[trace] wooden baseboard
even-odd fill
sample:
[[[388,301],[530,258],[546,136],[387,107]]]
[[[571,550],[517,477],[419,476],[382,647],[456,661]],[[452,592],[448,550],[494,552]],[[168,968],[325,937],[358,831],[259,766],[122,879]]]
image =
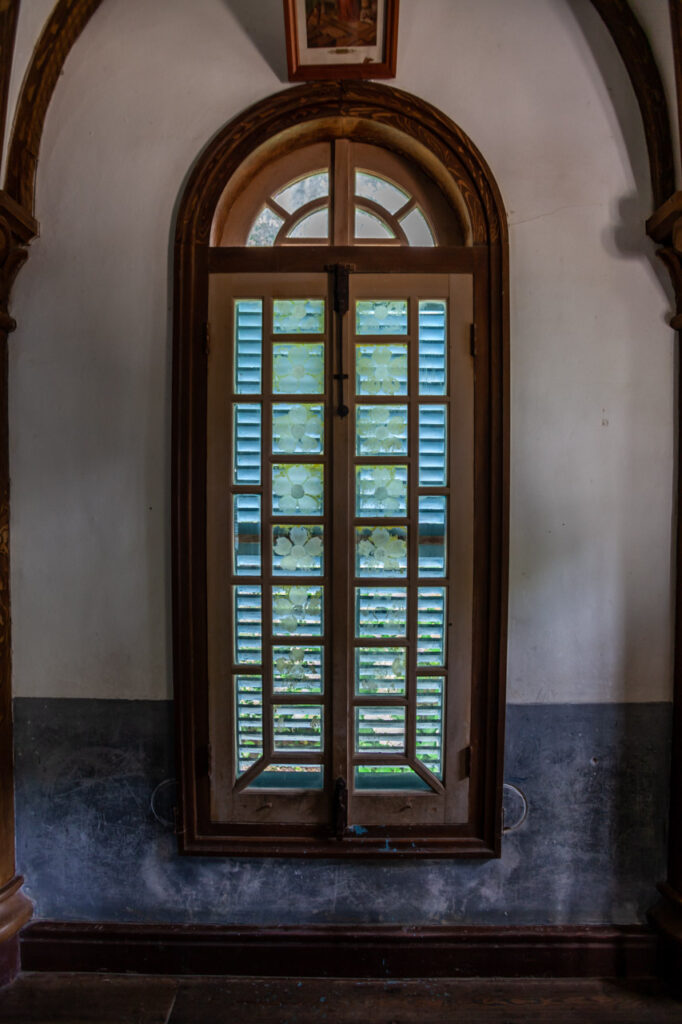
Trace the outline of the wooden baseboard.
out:
[[[656,937],[646,926],[608,927],[405,927],[393,926],[221,927],[52,922],[35,922],[21,936],[22,969],[36,971],[120,972],[236,976],[399,978],[430,977],[652,977],[656,969]]]

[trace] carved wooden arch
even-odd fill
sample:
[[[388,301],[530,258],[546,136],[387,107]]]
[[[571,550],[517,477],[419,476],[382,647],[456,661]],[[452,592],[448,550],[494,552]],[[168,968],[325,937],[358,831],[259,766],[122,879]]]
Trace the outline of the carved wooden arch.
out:
[[[35,215],[35,174],[45,120],[52,96],[70,49],[103,0],[58,0],[35,48],[20,94],[8,154],[5,189],[29,214]],[[627,0],[589,0],[600,15],[613,39],[631,80],[643,120],[655,206],[659,206],[674,192],[674,167],[669,114],[659,69],[645,33]]]

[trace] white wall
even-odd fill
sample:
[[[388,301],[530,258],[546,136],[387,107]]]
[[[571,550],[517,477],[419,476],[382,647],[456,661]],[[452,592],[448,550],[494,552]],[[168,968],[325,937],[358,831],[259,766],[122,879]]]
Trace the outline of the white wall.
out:
[[[653,248],[643,238],[643,221],[650,211],[644,139],[627,76],[615,57],[601,75],[594,56],[614,51],[606,30],[585,0],[401,0],[398,86],[433,102],[469,133],[486,157],[500,186],[511,224],[512,418],[509,698],[523,703],[670,699],[670,566],[673,460],[673,335],[664,321],[671,304],[652,266]],[[12,589],[15,693],[24,696],[163,698],[171,694],[169,531],[170,326],[169,241],[174,207],[188,169],[205,142],[231,117],[285,85],[280,3],[270,0],[105,0],[69,57],[49,113],[40,157],[37,197],[41,234],[16,285],[12,309],[20,325],[11,341]]]

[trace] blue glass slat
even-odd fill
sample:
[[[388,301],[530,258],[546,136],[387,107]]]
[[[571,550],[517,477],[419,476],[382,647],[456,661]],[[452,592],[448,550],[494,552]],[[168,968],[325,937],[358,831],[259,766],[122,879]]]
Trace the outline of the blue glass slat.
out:
[[[240,394],[257,394],[261,392],[262,370],[262,301],[258,299],[235,300],[235,391]]]
[[[416,725],[416,752],[418,759],[440,779],[442,776],[444,708],[444,679],[440,677],[417,677]]]
[[[236,767],[238,776],[242,774],[263,755],[263,730],[262,726],[263,714],[262,677],[257,675],[240,675],[235,677],[236,756]]]
[[[234,634],[235,662],[240,665],[251,664],[260,664],[262,659],[262,602],[260,586],[235,586],[234,591]]]
[[[423,395],[442,395],[446,393],[447,382],[446,359],[447,309],[445,300],[421,300],[419,304],[419,393]]]
[[[260,405],[238,403],[234,407],[234,484],[259,486],[261,481],[261,409]]]
[[[437,577],[444,576],[446,571],[446,509],[447,499],[443,496],[419,496],[418,570],[419,575]]]
[[[239,494],[234,496],[233,526],[234,532],[234,567],[236,575],[258,575],[261,571],[261,500],[260,495],[251,495]]]
[[[447,419],[446,417],[447,407],[442,405],[421,405],[419,409],[419,485],[423,487],[434,486],[447,486],[446,448]]]

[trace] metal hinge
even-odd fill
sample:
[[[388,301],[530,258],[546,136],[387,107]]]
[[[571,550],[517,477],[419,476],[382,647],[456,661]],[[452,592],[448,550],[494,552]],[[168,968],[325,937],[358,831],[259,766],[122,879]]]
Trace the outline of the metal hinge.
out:
[[[474,323],[470,323],[470,353],[472,357],[476,357],[476,328]]]

